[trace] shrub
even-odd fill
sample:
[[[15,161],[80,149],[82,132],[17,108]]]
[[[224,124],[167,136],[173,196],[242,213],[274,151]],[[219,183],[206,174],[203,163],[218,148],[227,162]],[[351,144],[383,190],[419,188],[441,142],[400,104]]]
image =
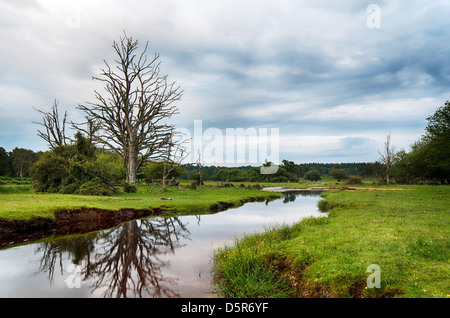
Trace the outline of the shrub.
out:
[[[342,179],[347,179],[348,177],[344,169],[333,169],[330,173],[332,177],[338,180],[339,181],[344,180]]]
[[[191,181],[190,186],[191,189],[194,190],[197,188],[197,181],[193,180],[195,181]]]
[[[45,152],[40,158],[30,169],[34,188],[39,192],[59,192],[60,185],[69,183],[66,180],[68,176],[69,164],[69,159],[71,155],[70,147],[63,147],[63,146],[51,151]]]
[[[305,175],[305,179],[313,181],[316,181],[321,179],[321,175],[320,172],[314,169],[313,170],[309,170]]]
[[[60,146],[50,151],[45,152],[34,165],[30,168],[34,188],[39,192],[61,193],[68,194],[73,193],[98,195],[102,193],[108,195],[117,191],[111,186],[118,183],[120,179],[124,177],[124,169],[118,159],[117,155],[88,146],[85,139],[78,134],[76,143],[72,145]]]
[[[125,193],[136,193],[137,191],[137,190],[136,186],[130,184],[126,182],[122,182],[124,183],[122,185]]]
[[[326,200],[322,199],[318,202],[318,207],[320,212],[327,212],[331,208],[329,204]]]
[[[360,184],[362,183],[362,179],[359,177],[353,176],[349,178],[346,183],[349,184]]]
[[[83,184],[80,187],[75,193],[77,194],[84,195],[94,195],[101,196],[112,195],[114,192],[105,185],[100,179],[101,178],[95,178]]]
[[[80,187],[82,185],[75,182],[74,183],[70,183],[66,185],[60,187],[59,189],[59,193],[66,194],[71,194],[75,193]]]

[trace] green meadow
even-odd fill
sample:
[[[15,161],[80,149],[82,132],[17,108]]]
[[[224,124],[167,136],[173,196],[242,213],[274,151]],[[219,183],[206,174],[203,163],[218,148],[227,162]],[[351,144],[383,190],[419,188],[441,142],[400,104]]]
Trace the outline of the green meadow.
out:
[[[231,245],[216,250],[213,269],[217,294],[223,297],[330,297],[338,298],[349,297],[405,297],[409,298],[450,297],[449,237],[450,231],[450,186],[393,186],[376,187],[359,187],[357,191],[328,191],[323,194],[323,200],[318,203],[321,208],[328,210],[328,217],[305,220],[292,226],[269,229],[263,234],[249,234]],[[376,273],[380,283],[380,288],[367,284],[376,282]],[[377,273],[370,265],[377,265],[379,269]]]
[[[165,192],[159,185],[154,184],[137,186],[137,193],[122,193],[110,196],[88,196],[68,194],[36,193],[30,185],[0,185],[0,218],[22,220],[30,219],[34,217],[53,218],[54,212],[59,210],[86,207],[111,210],[115,211],[123,208],[140,209],[164,208],[173,214],[200,214],[210,212],[210,207],[214,205],[220,205],[220,202],[230,203],[234,206],[239,206],[251,198],[262,198],[279,197],[279,194],[262,191],[253,186],[242,188],[237,183],[235,187],[219,187],[220,183],[209,183],[205,186],[192,189],[187,182],[178,187],[168,187]]]

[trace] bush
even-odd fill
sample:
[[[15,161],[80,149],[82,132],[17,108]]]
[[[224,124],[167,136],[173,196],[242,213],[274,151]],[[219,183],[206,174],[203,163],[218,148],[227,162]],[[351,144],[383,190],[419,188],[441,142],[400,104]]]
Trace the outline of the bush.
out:
[[[333,169],[330,173],[332,177],[338,180],[339,181],[344,180],[342,179],[347,179],[348,177],[344,169]]]
[[[60,146],[50,151],[45,152],[39,159],[30,169],[33,185],[37,192],[47,192],[54,193],[96,195],[101,195],[103,192],[106,196],[117,191],[111,185],[118,184],[119,180],[125,176],[123,168],[117,155],[104,150],[96,149],[88,145],[86,140],[82,136],[78,134],[76,143],[72,145]]]
[[[74,183],[70,183],[59,188],[59,193],[66,194],[72,194],[76,192],[80,188],[82,184],[79,184],[75,182]]]
[[[53,151],[48,151],[43,154],[38,161],[30,169],[33,182],[33,185],[37,192],[59,192],[59,188],[64,184],[65,185],[69,183],[67,182],[68,176],[68,172],[70,164],[71,151],[70,147],[61,146]]]
[[[195,181],[191,181],[190,186],[191,189],[194,190],[197,188],[197,181],[193,180]]]
[[[101,196],[112,195],[114,192],[110,189],[98,178],[95,178],[83,184],[80,187],[75,193],[77,194],[84,195],[94,195]]]
[[[326,212],[330,210],[331,208],[329,204],[326,200],[322,199],[318,202],[318,207],[320,212]]]
[[[125,181],[122,185],[124,189],[124,192],[127,193],[136,193],[137,191],[137,190],[136,186],[130,184],[126,182]]]
[[[349,184],[360,184],[362,183],[362,179],[360,177],[352,176],[354,177],[350,177],[347,181],[346,183]]]
[[[321,179],[321,175],[320,172],[314,169],[313,170],[309,170],[305,175],[305,179],[313,181],[316,181]]]

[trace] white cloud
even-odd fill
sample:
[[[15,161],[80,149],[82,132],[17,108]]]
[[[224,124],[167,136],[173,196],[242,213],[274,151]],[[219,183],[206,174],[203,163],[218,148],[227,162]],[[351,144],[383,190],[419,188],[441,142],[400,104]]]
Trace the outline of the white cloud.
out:
[[[448,56],[450,45],[447,41],[450,23],[447,18],[450,8],[446,1],[413,0],[405,4],[395,0],[381,3],[382,29],[367,29],[367,4],[358,0],[341,2],[294,0],[269,1],[235,0],[220,1],[201,0],[183,1],[179,0],[153,1],[131,0],[127,2],[106,0],[86,1],[37,0],[0,3],[0,107],[2,124],[30,125],[30,120],[40,119],[31,107],[49,108],[55,98],[76,117],[75,104],[94,100],[93,90],[101,86],[90,78],[98,73],[103,59],[112,60],[114,56],[111,45],[126,30],[127,34],[143,43],[149,41],[149,54],[161,53],[161,71],[182,86],[184,95],[179,105],[181,114],[173,122],[184,128],[198,118],[221,127],[279,127],[286,152],[334,158],[346,147],[375,147],[369,142],[380,143],[391,129],[401,144],[407,144],[423,132],[425,118],[448,99],[450,79]],[[0,137],[0,146],[10,141],[6,138]]]
[[[430,97],[417,99],[409,98],[383,100],[381,97],[375,97],[371,101],[361,101],[361,103],[355,104],[353,103],[340,105],[312,112],[307,114],[304,119],[331,121],[340,121],[344,120],[351,121],[371,122],[378,121],[394,122],[401,121],[414,121],[423,120],[433,111],[437,108],[436,105],[442,102]]]

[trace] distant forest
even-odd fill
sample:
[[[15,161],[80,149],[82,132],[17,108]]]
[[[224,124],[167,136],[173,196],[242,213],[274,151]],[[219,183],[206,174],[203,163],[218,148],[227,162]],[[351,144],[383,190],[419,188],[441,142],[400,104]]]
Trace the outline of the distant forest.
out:
[[[329,176],[334,169],[343,169],[348,176],[375,177],[382,168],[381,164],[373,163],[311,163],[297,164],[291,161],[283,160],[276,174],[272,175],[260,175],[260,167],[249,166],[233,167],[207,166],[201,166],[201,168],[196,164],[188,164],[182,165],[182,169],[178,170],[177,177],[181,180],[197,180],[200,168],[202,177],[204,181],[253,182],[265,181],[278,182],[297,182],[300,178],[304,178],[310,170],[315,170],[322,176]],[[3,147],[0,147],[0,176],[16,178],[22,178],[31,177],[31,168],[39,159],[43,152],[35,152],[29,149],[15,148],[11,152],[7,152]],[[150,181],[159,179],[157,174],[152,178],[146,178],[149,164],[143,168],[139,176],[143,179],[145,178]]]
[[[298,164],[292,161],[283,160],[276,174],[270,175],[260,175],[260,167],[249,166],[233,167],[207,166],[201,167],[201,174],[204,181],[253,182],[298,182],[300,178],[304,178],[312,180],[317,180],[325,176],[331,176],[332,170],[344,169],[346,176],[375,177],[382,172],[383,166],[378,163],[308,163]],[[198,178],[199,168],[197,164],[189,164],[183,166],[185,173],[178,178],[185,180],[194,180]],[[317,170],[316,178],[308,176],[308,172]]]

